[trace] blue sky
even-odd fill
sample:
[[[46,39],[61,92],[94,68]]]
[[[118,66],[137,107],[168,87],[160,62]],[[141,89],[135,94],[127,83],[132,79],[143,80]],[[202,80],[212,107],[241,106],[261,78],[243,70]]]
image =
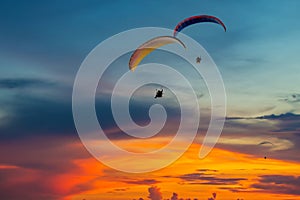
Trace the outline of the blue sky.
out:
[[[42,2],[36,1],[28,2],[6,1],[2,2],[1,11],[1,19],[2,29],[0,37],[1,45],[0,49],[2,70],[1,77],[6,78],[24,77],[46,79],[72,84],[77,70],[87,53],[95,47],[98,43],[114,34],[128,29],[149,26],[155,26],[173,29],[177,22],[188,16],[204,13],[215,15],[222,19],[229,30],[225,34],[215,25],[192,26],[183,32],[194,38],[203,45],[218,65],[223,77],[228,92],[229,106],[242,101],[247,107],[257,103],[252,100],[253,94],[259,94],[254,98],[267,103],[281,104],[276,100],[291,93],[297,93],[299,69],[297,65],[300,59],[297,55],[300,47],[298,37],[300,30],[298,19],[299,15],[297,9],[299,1],[290,1],[286,3],[279,1],[271,1],[264,0],[257,2],[229,1],[224,2],[210,1],[165,1],[161,2],[153,1],[134,1],[129,4],[124,0],[117,3],[98,1],[76,1],[70,2],[66,1]]]

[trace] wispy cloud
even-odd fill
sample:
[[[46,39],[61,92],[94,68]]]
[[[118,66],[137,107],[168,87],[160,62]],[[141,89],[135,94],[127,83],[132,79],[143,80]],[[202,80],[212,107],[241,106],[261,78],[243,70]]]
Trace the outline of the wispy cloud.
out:
[[[129,184],[145,185],[150,185],[155,184],[161,182],[154,179],[143,179],[141,180],[128,180],[122,181]]]
[[[199,169],[196,171],[201,172],[215,172],[213,173],[218,172],[218,170],[210,169]]]
[[[291,94],[281,99],[279,99],[288,103],[296,103],[300,102],[300,94],[298,93],[295,93]]]
[[[226,178],[218,177],[214,175],[211,175],[203,173],[190,173],[188,174],[181,175],[176,177],[179,178],[188,184],[210,185],[234,185],[239,184],[240,181],[246,180],[248,179],[242,178]]]
[[[255,183],[250,186],[254,188],[261,192],[267,192],[272,193],[283,194],[300,195],[300,177],[298,176],[275,175],[262,175],[258,181],[258,183]]]
[[[280,114],[276,115],[276,114],[267,115],[252,117],[226,117],[227,120],[241,120],[246,119],[247,121],[247,119],[251,120],[256,119],[260,120],[264,119],[269,120],[300,120],[300,115],[298,114],[288,112],[286,113]]]
[[[218,142],[219,144],[226,145],[247,146],[252,146],[252,148],[256,148],[263,149],[270,151],[277,151],[290,149],[294,147],[294,143],[291,141],[287,139],[282,139],[277,137],[271,136],[266,137],[266,136],[242,136],[238,137],[221,137]]]
[[[5,79],[0,79],[0,89],[20,89],[36,87],[41,87],[54,85],[54,83],[51,83],[51,82],[39,79],[27,78],[14,78],[8,79],[9,78]]]
[[[293,113],[291,112],[286,112],[288,113],[277,114],[273,114],[260,116],[252,117],[228,117],[226,118],[227,122],[231,123],[231,121],[238,121],[233,124],[239,125],[237,124],[243,125],[252,124],[256,124],[258,119],[259,120],[266,120],[270,122],[274,122],[276,123],[272,125],[274,133],[275,132],[284,132],[295,131],[300,130],[300,114]],[[265,124],[265,128],[266,128],[268,124]]]

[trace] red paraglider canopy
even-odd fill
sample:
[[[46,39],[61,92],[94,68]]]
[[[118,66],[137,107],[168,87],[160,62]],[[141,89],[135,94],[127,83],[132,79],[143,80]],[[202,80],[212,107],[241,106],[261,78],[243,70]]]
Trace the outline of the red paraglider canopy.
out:
[[[222,21],[216,17],[207,15],[197,15],[199,16],[194,16],[187,18],[182,21],[178,23],[174,30],[174,37],[183,29],[188,26],[193,24],[205,22],[210,22],[215,23],[221,25],[224,29],[226,33],[226,27]]]

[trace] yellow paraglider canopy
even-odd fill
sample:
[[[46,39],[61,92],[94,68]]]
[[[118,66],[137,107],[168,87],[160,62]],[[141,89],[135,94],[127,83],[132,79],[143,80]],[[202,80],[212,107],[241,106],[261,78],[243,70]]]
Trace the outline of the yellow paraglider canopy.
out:
[[[160,47],[168,44],[177,43],[186,48],[186,47],[183,42],[176,38],[171,36],[161,36],[152,39],[146,42],[137,48],[131,56],[129,63],[129,69],[132,71],[134,71],[142,60],[149,54],[156,49]]]

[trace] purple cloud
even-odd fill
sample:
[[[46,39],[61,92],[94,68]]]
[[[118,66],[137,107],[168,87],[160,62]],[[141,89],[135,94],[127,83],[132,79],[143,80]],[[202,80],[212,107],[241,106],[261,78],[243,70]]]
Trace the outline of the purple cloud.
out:
[[[152,200],[162,200],[162,194],[159,188],[155,186],[153,186],[148,189],[149,194],[148,198],[150,198]]]
[[[143,179],[141,180],[128,180],[122,181],[129,184],[147,185],[149,185],[158,183],[160,182],[154,179]]]
[[[248,179],[243,178],[220,178],[215,176],[209,175],[202,173],[189,173],[191,174],[186,174],[176,177],[185,181],[190,184],[194,184],[209,185],[234,185],[239,183],[239,181],[246,180]]]
[[[265,192],[281,194],[283,194],[300,195],[300,176],[294,176],[276,175],[261,175],[259,181],[260,182],[250,185],[254,188],[259,190],[257,191]]]

